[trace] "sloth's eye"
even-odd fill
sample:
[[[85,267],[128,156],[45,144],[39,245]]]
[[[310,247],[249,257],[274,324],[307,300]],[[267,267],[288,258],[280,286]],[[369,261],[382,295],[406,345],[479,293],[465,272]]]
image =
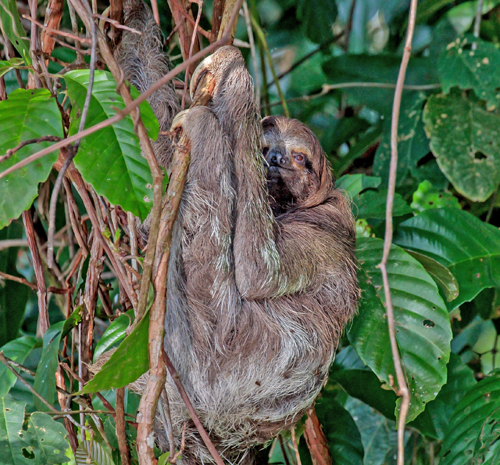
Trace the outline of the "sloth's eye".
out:
[[[267,156],[267,155],[269,151],[269,147],[264,147],[262,151],[262,153],[264,157]]]
[[[302,154],[298,153],[294,153],[293,155],[294,159],[297,164],[304,165],[305,163],[305,156]]]

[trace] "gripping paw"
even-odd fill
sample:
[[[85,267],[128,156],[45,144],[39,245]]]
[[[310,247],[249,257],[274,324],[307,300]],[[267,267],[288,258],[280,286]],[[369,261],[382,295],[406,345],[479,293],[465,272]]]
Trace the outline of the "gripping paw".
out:
[[[178,113],[174,118],[171,127],[171,131],[174,132],[178,132],[178,130],[182,130],[187,115],[189,111],[190,110],[183,110]]]

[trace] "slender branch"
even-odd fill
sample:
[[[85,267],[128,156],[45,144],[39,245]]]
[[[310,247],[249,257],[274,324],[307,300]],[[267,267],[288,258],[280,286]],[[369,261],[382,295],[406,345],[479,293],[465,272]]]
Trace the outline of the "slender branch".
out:
[[[246,0],[243,3],[243,9],[247,31],[249,39],[250,48],[251,52],[255,83],[256,100],[260,106],[260,83],[258,69],[257,58],[254,38],[248,5]]]
[[[387,264],[393,237],[393,226],[392,217],[398,161],[398,129],[400,108],[404,82],[407,68],[410,57],[417,7],[417,0],[411,0],[409,15],[409,22],[405,46],[396,86],[392,112],[391,131],[391,159],[389,177],[386,213],[386,228],[384,242],[383,257],[379,266],[382,273],[387,313],[387,320],[391,346],[398,387],[395,392],[402,397],[398,423],[398,450],[397,465],[404,465],[404,437],[406,418],[409,407],[409,392],[403,370],[396,338],[395,327],[394,311],[387,270]]]
[[[38,289],[37,285],[34,284],[22,277],[17,277],[0,271],[0,278],[1,278],[17,282],[25,285],[29,287],[33,290],[37,290]]]
[[[330,92],[338,89],[351,88],[380,88],[395,89],[397,84],[387,83],[365,82],[346,82],[348,83],[328,84],[323,84],[321,92],[315,94],[302,96],[289,99],[286,100],[287,103],[302,101],[308,101],[316,99],[328,94]],[[413,85],[404,85],[402,90],[423,91],[427,91],[441,88],[441,84],[437,83],[435,84]],[[269,108],[282,105],[282,101],[280,101],[261,106],[264,108]]]
[[[474,37],[478,38],[480,34],[480,30],[482,15],[483,6],[484,0],[478,0],[476,13],[475,16],[473,32]]]
[[[268,47],[264,32],[263,31],[255,18],[251,15],[251,21],[254,28],[267,57],[274,81],[276,85],[278,93],[283,109],[285,116],[289,118],[290,116],[289,110],[280,85],[274,66],[271,54]]]
[[[130,453],[129,449],[127,445],[126,433],[125,412],[124,408],[125,388],[116,389],[116,412],[115,419],[116,429],[116,433],[118,441],[120,456],[122,465],[130,465]]]
[[[50,326],[47,301],[47,291],[42,262],[35,235],[33,222],[30,211],[28,210],[23,212],[22,216],[29,246],[32,257],[34,270],[37,283],[38,308],[39,312],[38,328],[42,336]]]
[[[54,244],[55,220],[57,200],[58,194],[67,170],[78,151],[82,139],[78,139],[75,143],[73,149],[69,151],[55,182],[50,203],[48,237],[47,264],[50,269],[54,266]],[[97,57],[97,37],[95,21],[91,19],[91,32],[92,42],[88,86],[79,126],[79,133],[83,130],[85,126],[92,94]]]
[[[296,459],[296,464],[298,465],[302,465],[301,462],[300,455],[298,449],[298,445],[296,436],[295,431],[295,426],[292,426],[291,431],[292,444]]]
[[[44,142],[57,142],[63,140],[57,136],[43,136],[41,137],[27,140],[20,143],[15,147],[6,151],[5,155],[0,156],[0,163],[5,161],[15,154],[19,150],[27,145]]]
[[[218,465],[225,465],[221,458],[210,439],[207,433],[198,417],[190,400],[181,382],[178,374],[164,349],[162,348],[164,362],[184,402],[191,418],[198,430],[203,441],[217,464]]]

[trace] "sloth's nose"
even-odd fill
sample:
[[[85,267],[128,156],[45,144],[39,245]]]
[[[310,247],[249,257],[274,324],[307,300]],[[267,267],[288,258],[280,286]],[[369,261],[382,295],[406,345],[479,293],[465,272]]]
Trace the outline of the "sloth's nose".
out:
[[[287,164],[288,158],[286,154],[282,154],[279,150],[271,149],[268,153],[266,158],[269,165],[272,166],[283,166]]]

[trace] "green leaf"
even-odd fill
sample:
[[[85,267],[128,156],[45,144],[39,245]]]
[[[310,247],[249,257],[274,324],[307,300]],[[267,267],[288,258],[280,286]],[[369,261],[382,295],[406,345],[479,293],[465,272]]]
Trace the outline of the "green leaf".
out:
[[[365,453],[363,465],[392,465],[396,463],[393,457],[397,456],[397,435],[395,422],[386,418],[362,402],[354,398],[348,398],[345,407],[349,412],[356,423],[361,436]],[[408,437],[408,433],[404,436]]]
[[[35,454],[35,461],[34,465],[52,465],[65,463],[71,460],[64,454],[68,447],[68,443],[66,439],[67,433],[66,429],[60,424],[55,421],[48,415],[44,413],[36,412],[29,417],[27,425],[27,430],[25,434],[25,440],[30,446]]]
[[[50,327],[46,332],[43,338],[43,346],[41,358],[37,368],[34,383],[34,390],[38,393],[47,401],[52,405],[56,400],[56,380],[55,375],[58,364],[58,353],[61,336],[61,332],[64,324],[64,320]],[[34,396],[34,401],[36,409],[40,411],[47,411],[48,408],[38,397]]]
[[[0,77],[4,76],[6,73],[15,68],[16,68],[24,63],[24,62],[21,58],[17,58],[15,57],[7,61],[1,60],[0,61]]]
[[[445,18],[453,25],[453,27],[458,34],[464,34],[472,25],[476,16],[478,7],[478,0],[473,1],[469,1],[455,6],[445,14]],[[482,4],[482,14],[484,15],[500,4],[500,0],[484,0]]]
[[[10,280],[0,278],[0,346],[17,337],[24,316],[26,305],[30,291],[28,287],[21,283]],[[11,247],[4,250],[0,250],[0,270],[17,277],[21,277],[17,270],[17,263],[19,247]],[[0,230],[0,241],[12,239],[19,239],[23,237],[24,229],[21,221],[14,221],[7,227]]]
[[[313,3],[306,0],[299,0],[297,7],[297,17],[302,22],[303,32],[310,40],[316,43],[323,43],[327,37],[333,35],[333,31],[332,28],[337,16],[337,7],[335,2],[328,0],[315,0]]]
[[[479,98],[487,101],[489,111],[498,107],[499,99],[496,90],[500,85],[498,77],[500,70],[500,51],[491,43],[486,42],[472,36],[466,36],[451,42],[441,54],[438,60],[438,69],[439,77],[444,93],[448,94],[451,88],[455,86],[465,90],[472,89]]]
[[[430,138],[431,148],[436,157],[440,168],[458,192],[473,201],[485,201],[491,196],[500,182],[500,139],[499,134],[500,116],[486,110],[482,104],[460,94],[452,93],[434,95],[430,97],[424,111],[424,119],[427,132]]]
[[[126,330],[131,323],[133,315],[133,310],[130,310],[126,313],[121,315],[112,322],[106,330],[97,344],[94,354],[94,363],[98,359],[100,355],[124,338],[126,334]]]
[[[431,276],[437,284],[445,296],[447,302],[450,302],[458,297],[459,291],[457,280],[449,270],[443,265],[426,255],[413,251],[406,251],[420,263]]]
[[[422,119],[423,109],[427,96],[422,93],[415,93],[408,96],[403,96],[403,101],[401,107],[401,113],[398,128],[398,149],[397,184],[399,186],[403,185],[407,178],[413,175],[419,161],[429,153],[429,142],[426,136]],[[390,119],[384,126],[384,135],[382,141],[377,150],[375,157],[373,168],[373,173],[382,178],[384,184],[387,185],[389,174],[389,168],[391,157],[391,148],[390,144],[391,130]]]
[[[119,388],[124,387],[137,379],[149,369],[149,357],[148,353],[149,331],[149,312],[140,322],[136,327],[125,339],[111,356],[98,373],[87,384],[80,393],[91,393],[114,388]]]
[[[36,338],[29,336],[24,336],[9,342],[0,348],[0,350],[5,356],[18,363],[22,364],[38,342]],[[0,397],[5,397],[16,382],[17,378],[3,363],[0,366]]]
[[[23,58],[25,62],[31,65],[32,61],[29,51],[29,42],[27,38],[23,27],[20,20],[17,4],[15,0],[0,0],[0,27],[14,47]]]
[[[358,199],[354,200],[358,208],[357,216],[360,218],[364,218],[385,219],[386,213],[387,191],[386,189],[378,191],[369,190],[361,194]],[[393,212],[392,213],[393,217],[401,216],[412,213],[412,211],[401,195],[396,193],[394,196]]]
[[[339,404],[335,397],[335,391],[324,389],[320,397],[315,406],[315,410],[319,419],[328,442],[330,450],[334,463],[338,465],[363,465],[363,461],[364,451],[361,437],[356,424],[350,414],[343,406]]]
[[[442,446],[439,463],[441,465],[453,465],[479,463],[483,463],[488,454],[494,450],[497,460],[489,463],[498,463],[498,448],[491,449],[500,436],[500,371],[496,370],[489,376],[472,387],[457,405],[449,422]]]
[[[450,343],[452,336],[448,314],[434,282],[419,263],[403,250],[392,245],[387,265],[387,269],[394,308],[397,344],[407,378],[411,397],[407,421],[413,420],[424,410],[426,403],[435,398],[446,380],[446,367],[450,352]],[[396,380],[387,326],[384,294],[381,273],[378,267],[382,257],[383,241],[379,239],[365,239],[358,239],[357,254],[361,267],[359,278],[362,295],[358,316],[354,320],[348,335],[350,341],[365,364],[369,366],[381,380],[390,385],[390,377]]]
[[[33,461],[24,456],[23,451],[27,449],[27,445],[23,438],[24,434],[22,427],[24,419],[25,402],[19,402],[10,397],[2,397],[0,400],[0,455],[2,465],[33,465]]]
[[[437,208],[443,208],[447,207],[460,209],[461,207],[458,199],[449,193],[441,191],[434,187],[428,179],[419,184],[417,190],[413,193],[412,200],[410,207],[417,212],[420,212]]]
[[[77,449],[75,453],[75,460],[77,465],[114,465],[111,457],[108,453],[97,441],[92,441],[86,440],[81,442]]]
[[[447,382],[443,387],[435,400],[429,403],[426,408],[426,413],[428,413],[437,434],[436,439],[442,440],[447,429],[454,409],[469,389],[476,385],[476,381],[472,370],[463,363],[458,355],[452,353],[450,357],[450,361],[447,368],[448,372]]]
[[[82,139],[75,163],[85,180],[91,184],[99,194],[104,196],[113,204],[122,206],[124,210],[129,211],[144,221],[152,205],[152,176],[146,159],[142,156],[139,141],[135,134],[132,118],[128,116],[122,120]],[[93,126],[113,116],[125,107],[122,99],[116,92],[116,84],[109,72],[100,71],[96,72],[88,114],[85,127]],[[70,134],[75,134],[78,130],[80,113],[85,101],[89,76],[89,70],[74,70],[63,75],[68,87],[67,93],[73,104]],[[141,115],[151,137],[155,138],[158,133],[158,124],[148,104],[140,104]],[[138,96],[137,92],[131,94]]]
[[[63,137],[61,115],[56,102],[47,89],[24,90],[20,89],[11,93],[8,100],[0,101],[0,155],[4,155],[8,149],[12,149],[23,141],[49,135]],[[58,154],[54,152],[0,179],[0,192],[9,194],[0,196],[0,229],[9,224],[10,220],[18,217],[22,212],[30,207],[38,192],[38,183],[43,182],[47,179],[53,164],[57,160]],[[49,141],[38,144],[29,144],[18,151],[7,160],[0,164],[0,172],[4,171],[20,161],[40,150],[49,146]]]
[[[458,298],[453,300],[448,306],[450,311],[456,308],[465,302],[469,302],[484,288],[500,286],[500,231],[496,228],[483,222],[469,213],[453,208],[445,208],[426,211],[415,217],[401,223],[396,231],[394,242],[404,248],[427,255],[448,268],[458,282],[459,290]]]
[[[369,176],[362,174],[354,174],[352,175],[345,175],[340,178],[336,181],[336,188],[344,190],[347,193],[352,197],[357,195],[366,189],[372,188],[377,189],[381,182],[381,178],[377,177]]]
[[[364,364],[356,353],[353,346],[348,346],[337,355],[334,365],[331,370],[329,380],[338,382],[350,396],[358,399],[381,413],[387,418],[394,420],[395,416],[394,413],[397,397],[392,389],[384,389],[381,382],[373,372]]]

